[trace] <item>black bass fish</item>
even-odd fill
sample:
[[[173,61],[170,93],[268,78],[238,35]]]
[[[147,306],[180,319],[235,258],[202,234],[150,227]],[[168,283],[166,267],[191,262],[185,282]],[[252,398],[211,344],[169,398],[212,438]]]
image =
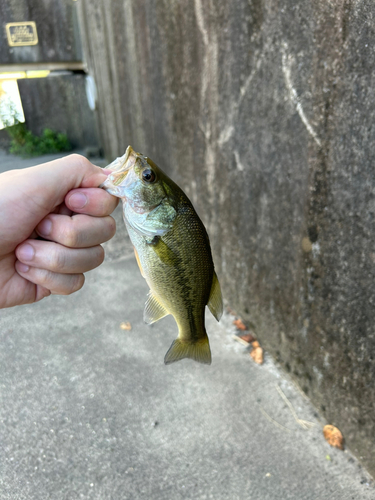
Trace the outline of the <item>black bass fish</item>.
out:
[[[135,151],[129,145],[123,157],[117,159],[105,169],[112,171],[102,186],[109,193],[122,199],[124,220],[135,251],[136,258],[142,275],[146,280],[150,290],[144,313],[144,321],[148,324],[155,322],[169,314],[173,315],[179,329],[178,337],[172,344],[165,356],[164,363],[169,364],[184,358],[190,358],[201,363],[211,364],[211,353],[204,321],[206,304],[218,322],[223,312],[223,305],[220,285],[214,268],[208,236],[204,226],[184,192],[150,159]]]

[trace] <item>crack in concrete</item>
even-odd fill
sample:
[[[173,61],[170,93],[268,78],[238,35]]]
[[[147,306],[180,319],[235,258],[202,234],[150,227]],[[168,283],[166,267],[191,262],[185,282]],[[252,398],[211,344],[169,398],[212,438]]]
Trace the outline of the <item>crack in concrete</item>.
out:
[[[232,106],[232,110],[228,117],[228,124],[222,131],[218,139],[218,143],[220,147],[224,146],[231,138],[235,131],[235,127],[233,124],[237,116],[240,107],[245,96],[249,89],[251,83],[253,79],[260,69],[267,53],[269,49],[270,43],[266,43],[256,58],[255,66],[248,76],[245,82],[240,89],[238,98],[235,101]]]
[[[306,128],[309,133],[320,147],[322,146],[321,141],[318,135],[309,122],[306,115],[304,111],[296,90],[293,85],[291,75],[291,71],[290,56],[287,52],[288,47],[285,41],[282,46],[282,69],[284,76],[286,86],[289,92],[289,97],[292,102],[295,106],[298,113],[302,121]]]

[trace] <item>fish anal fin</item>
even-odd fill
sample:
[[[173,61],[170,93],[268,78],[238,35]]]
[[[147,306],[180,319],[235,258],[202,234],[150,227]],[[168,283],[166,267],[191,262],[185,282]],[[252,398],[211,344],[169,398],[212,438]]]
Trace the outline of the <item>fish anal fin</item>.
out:
[[[151,324],[155,322],[168,315],[169,313],[153,294],[150,292],[147,300],[145,305],[144,314],[143,318],[146,324]]]
[[[211,312],[218,322],[223,314],[223,303],[220,284],[215,271],[214,271],[212,283],[209,300],[207,304]]]
[[[135,247],[133,247],[134,249],[134,251],[137,263],[141,273],[142,277],[145,278],[145,277],[142,267],[139,257],[138,253]]]
[[[170,364],[185,358],[189,358],[194,360],[200,363],[207,364],[211,365],[211,353],[207,335],[203,338],[193,342],[189,341],[184,341],[178,338],[173,342],[170,348],[167,352],[164,359],[164,364]]]

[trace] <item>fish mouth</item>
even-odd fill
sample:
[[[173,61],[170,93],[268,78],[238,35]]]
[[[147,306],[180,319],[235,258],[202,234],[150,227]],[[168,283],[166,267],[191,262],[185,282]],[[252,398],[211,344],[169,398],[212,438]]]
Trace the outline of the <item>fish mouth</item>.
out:
[[[104,189],[111,194],[118,197],[123,197],[122,190],[120,186],[123,182],[132,168],[136,162],[139,156],[139,154],[135,152],[131,146],[129,145],[126,150],[125,154],[123,156],[116,159],[104,169],[112,171],[108,176],[104,183],[102,183],[99,187]]]

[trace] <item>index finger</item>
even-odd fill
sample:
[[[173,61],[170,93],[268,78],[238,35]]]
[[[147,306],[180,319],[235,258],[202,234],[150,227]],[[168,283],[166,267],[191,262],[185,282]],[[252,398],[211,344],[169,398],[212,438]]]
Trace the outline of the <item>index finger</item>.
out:
[[[1,182],[2,194],[0,199],[2,219],[11,221],[15,219],[15,209],[17,216],[17,220],[21,221],[19,229],[19,241],[25,239],[29,233],[31,227],[35,227],[47,214],[52,212],[63,202],[66,195],[71,189],[97,187],[108,177],[101,168],[95,166],[83,156],[75,154],[46,163],[25,169],[9,171],[2,174]]]
[[[101,217],[109,215],[114,211],[118,203],[119,199],[111,195],[102,189],[98,188],[81,188],[72,190],[65,196],[65,205],[71,210],[76,213],[78,213]]]

